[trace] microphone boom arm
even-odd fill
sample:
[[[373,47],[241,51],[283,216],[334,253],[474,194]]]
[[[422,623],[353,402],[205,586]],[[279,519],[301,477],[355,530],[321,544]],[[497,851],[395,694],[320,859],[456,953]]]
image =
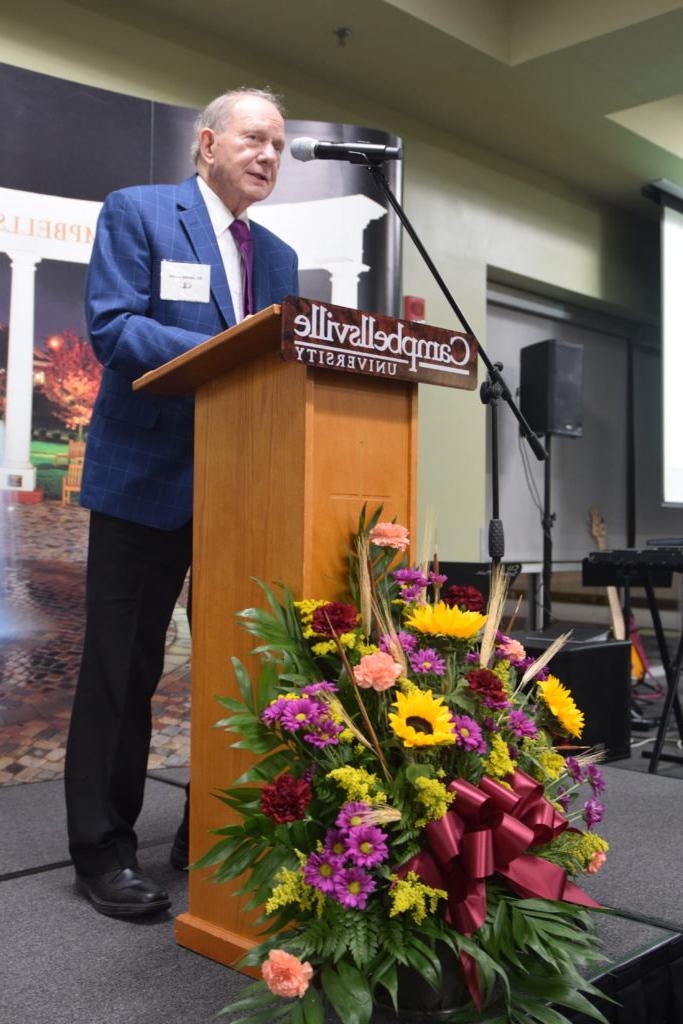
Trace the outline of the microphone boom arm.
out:
[[[382,166],[369,158],[363,161],[375,181],[388,200],[417,249],[450,306],[466,332],[475,335],[461,310],[390,187]],[[546,459],[547,453],[536,434],[534,434],[515,401],[497,365],[493,364],[479,342],[478,353],[488,372],[490,383],[497,385],[496,389],[505,401],[518,422],[521,432],[537,459],[541,461]]]

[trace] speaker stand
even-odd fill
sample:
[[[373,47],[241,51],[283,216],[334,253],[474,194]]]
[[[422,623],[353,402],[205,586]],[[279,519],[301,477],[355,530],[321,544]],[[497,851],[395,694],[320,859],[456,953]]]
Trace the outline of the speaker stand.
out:
[[[551,512],[551,433],[545,433],[545,443],[546,459],[544,465],[544,502],[542,522],[543,538],[542,598],[542,630],[546,629],[551,625],[552,615],[551,583],[552,571],[552,531],[556,518],[556,514]]]
[[[502,363],[496,362],[480,387],[480,398],[483,404],[488,405],[491,411],[491,479],[492,513],[489,524],[488,541],[488,551],[492,566],[500,565],[502,559],[504,555],[504,527],[499,515],[499,471],[498,448],[498,401],[503,395],[500,373],[504,367]]]

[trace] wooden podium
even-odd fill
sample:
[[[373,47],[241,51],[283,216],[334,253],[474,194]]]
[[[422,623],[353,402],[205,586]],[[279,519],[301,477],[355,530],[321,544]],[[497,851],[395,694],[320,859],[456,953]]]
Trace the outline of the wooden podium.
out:
[[[346,546],[363,504],[384,506],[383,519],[395,518],[415,531],[417,388],[415,383],[307,367],[299,362],[284,362],[280,354],[281,307],[273,306],[140,378],[133,387],[163,394],[195,394],[195,448],[192,665],[191,814],[190,858],[196,861],[214,842],[207,830],[231,823],[231,812],[211,794],[230,785],[248,766],[252,756],[229,747],[236,737],[212,728],[223,713],[214,696],[238,694],[229,658],[236,655],[254,672],[257,660],[248,654],[255,644],[234,618],[237,610],[264,603],[263,593],[252,578],[287,584],[296,597],[337,599],[343,591],[347,568]],[[254,942],[250,920],[233,894],[236,884],[215,885],[207,872],[189,872],[189,911],[176,919],[176,939],[183,946],[232,966]]]

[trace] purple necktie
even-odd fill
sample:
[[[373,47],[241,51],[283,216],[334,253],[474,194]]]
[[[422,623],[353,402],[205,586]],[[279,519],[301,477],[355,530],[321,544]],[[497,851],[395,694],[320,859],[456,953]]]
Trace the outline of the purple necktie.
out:
[[[253,263],[253,250],[251,234],[248,224],[242,220],[235,218],[230,225],[229,229],[239,249],[242,259],[244,272],[243,307],[243,315],[246,316],[254,312],[254,307],[252,287]]]

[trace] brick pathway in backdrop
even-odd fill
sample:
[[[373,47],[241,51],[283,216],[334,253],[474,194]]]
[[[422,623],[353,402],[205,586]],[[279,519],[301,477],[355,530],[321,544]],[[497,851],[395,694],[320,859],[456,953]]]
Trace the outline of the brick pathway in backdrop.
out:
[[[55,501],[26,506],[4,502],[0,493],[0,785],[42,781],[61,778],[72,697],[77,676],[84,622],[84,587],[89,513],[76,506],[64,507]],[[182,595],[169,627],[164,674],[153,702],[153,733],[149,767],[155,769],[187,765],[189,758],[190,635],[184,609],[186,594]]]

